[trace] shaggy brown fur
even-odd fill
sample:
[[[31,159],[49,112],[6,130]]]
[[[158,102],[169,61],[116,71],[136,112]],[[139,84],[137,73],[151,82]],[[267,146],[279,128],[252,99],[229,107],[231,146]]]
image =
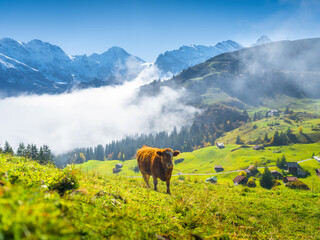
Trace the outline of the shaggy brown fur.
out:
[[[161,180],[166,182],[167,188],[167,193],[170,194],[170,181],[173,169],[173,165],[172,161],[173,157],[178,155],[181,153],[178,151],[174,151],[169,148],[161,149],[144,146],[137,151],[137,159],[139,168],[145,181],[149,188],[149,177],[152,176],[154,183],[154,188],[157,192],[157,182],[158,184],[157,178],[160,178]]]

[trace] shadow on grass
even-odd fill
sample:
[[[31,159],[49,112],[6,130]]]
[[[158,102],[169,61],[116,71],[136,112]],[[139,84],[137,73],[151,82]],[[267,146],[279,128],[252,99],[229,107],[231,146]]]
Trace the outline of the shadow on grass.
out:
[[[299,133],[304,136],[307,141],[307,143],[314,143],[312,139],[306,134],[304,133]]]

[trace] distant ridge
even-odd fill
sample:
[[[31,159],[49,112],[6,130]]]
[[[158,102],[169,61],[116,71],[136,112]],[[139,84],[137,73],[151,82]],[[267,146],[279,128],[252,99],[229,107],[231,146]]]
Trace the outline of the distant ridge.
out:
[[[287,99],[316,98],[320,98],[319,90],[320,88],[320,54],[320,38],[286,41],[272,42],[267,44],[246,48],[233,52],[221,54],[195,66],[189,68],[183,71],[178,75],[165,82],[154,82],[141,88],[148,92],[154,94],[158,92],[157,88],[165,85],[170,87],[185,87],[187,90],[184,101],[190,104],[195,105],[211,104],[215,102],[227,103],[234,106],[253,105],[264,105],[268,99],[270,100],[283,97]]]
[[[156,60],[155,64],[164,74],[169,72],[175,75],[179,73],[183,70],[205,61],[213,57],[222,53],[235,51],[243,48],[239,43],[229,40],[220,42],[214,46],[193,45],[187,46],[183,46],[176,50],[168,51],[162,54],[160,54]]]

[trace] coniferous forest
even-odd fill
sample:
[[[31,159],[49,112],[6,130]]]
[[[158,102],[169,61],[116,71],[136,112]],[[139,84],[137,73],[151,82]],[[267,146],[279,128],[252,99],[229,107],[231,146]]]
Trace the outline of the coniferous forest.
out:
[[[70,152],[57,156],[55,164],[58,166],[64,166],[71,163],[81,163],[93,159],[102,161],[107,160],[126,160],[135,158],[136,151],[144,145],[161,148],[171,148],[183,152],[192,151],[199,148],[214,145],[216,139],[220,137],[224,133],[232,130],[238,127],[244,122],[251,121],[246,111],[240,111],[234,108],[216,104],[202,109],[202,112],[196,116],[191,126],[185,126],[178,130],[176,127],[169,133],[164,131],[157,133],[144,134],[133,136],[127,136],[120,140],[116,140],[104,145],[100,144],[95,147],[83,148],[77,148]]]

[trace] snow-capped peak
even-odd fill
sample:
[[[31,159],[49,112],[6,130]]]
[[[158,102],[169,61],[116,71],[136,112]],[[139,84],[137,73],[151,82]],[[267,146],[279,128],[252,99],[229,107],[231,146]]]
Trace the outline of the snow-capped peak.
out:
[[[64,51],[59,47],[55,45],[49,44],[51,43],[40,41],[42,40],[35,39],[30,41],[26,44],[26,47],[35,52],[38,52],[42,54],[47,54],[62,55],[66,55]]]
[[[195,65],[205,61],[219,54],[227,52],[235,51],[243,48],[241,45],[231,40],[227,40],[229,41],[224,41],[219,43],[214,46],[195,45],[191,45],[187,46],[185,45],[176,50],[168,51],[164,53],[159,55],[155,63],[160,70],[164,73],[172,72],[172,74],[176,74],[187,68]]]
[[[265,44],[272,42],[270,38],[264,35],[263,34],[260,38],[259,37],[254,45],[253,43],[253,46],[257,46]]]

